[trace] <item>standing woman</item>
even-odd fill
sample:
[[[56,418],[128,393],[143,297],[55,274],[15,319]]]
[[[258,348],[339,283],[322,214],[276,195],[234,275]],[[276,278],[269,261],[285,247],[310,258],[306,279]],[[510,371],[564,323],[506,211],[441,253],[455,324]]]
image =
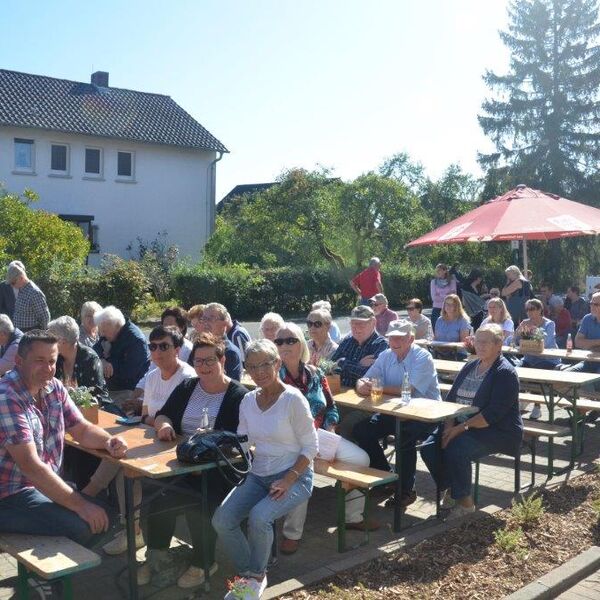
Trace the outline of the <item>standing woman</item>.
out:
[[[447,265],[441,263],[436,266],[436,276],[431,280],[430,287],[430,291],[432,302],[432,307],[431,320],[432,326],[435,332],[435,325],[437,320],[440,316],[445,299],[448,295],[457,293],[456,278],[451,274]]]
[[[244,483],[229,494],[214,514],[212,523],[240,578],[233,589],[225,596],[228,600],[240,597],[241,590],[245,589],[247,598],[260,598],[267,586],[266,570],[273,541],[273,522],[307,500],[311,496],[313,479],[312,462],[318,451],[317,436],[308,402],[299,390],[282,382],[278,375],[282,364],[275,344],[268,340],[256,340],[246,347],[246,369],[258,388],[246,394],[240,406],[238,434],[248,435],[248,442],[255,447],[252,469]],[[247,538],[241,530],[241,523],[247,518]]]
[[[504,271],[507,277],[507,281],[500,294],[506,299],[506,304],[514,324],[518,325],[525,316],[525,302],[532,297],[532,289],[531,284],[523,275],[517,266],[511,265]]]

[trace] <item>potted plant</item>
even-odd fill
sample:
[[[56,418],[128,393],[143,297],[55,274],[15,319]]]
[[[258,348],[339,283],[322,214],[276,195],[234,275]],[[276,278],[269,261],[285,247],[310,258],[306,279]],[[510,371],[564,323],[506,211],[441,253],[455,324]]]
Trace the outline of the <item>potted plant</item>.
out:
[[[81,386],[74,388],[68,388],[69,395],[73,401],[77,406],[85,419],[94,424],[98,424],[99,418],[99,405],[97,400],[94,396],[91,388]]]
[[[318,364],[318,367],[326,377],[330,390],[332,394],[337,394],[341,392],[341,381],[339,373],[340,370],[337,362],[325,359],[321,359]]]
[[[521,325],[518,329],[518,333],[520,341],[519,346],[519,350],[521,354],[541,353],[544,349],[544,342],[545,332],[539,327],[527,325]]]

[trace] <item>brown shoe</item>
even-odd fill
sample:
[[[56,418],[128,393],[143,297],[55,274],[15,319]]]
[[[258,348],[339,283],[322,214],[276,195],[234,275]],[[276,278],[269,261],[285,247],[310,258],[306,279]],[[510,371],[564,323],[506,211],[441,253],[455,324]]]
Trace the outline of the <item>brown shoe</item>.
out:
[[[381,524],[377,521],[373,519],[369,519],[358,522],[346,523],[346,530],[370,531],[374,531],[380,528]]]
[[[280,549],[283,554],[288,555],[294,554],[297,550],[299,545],[299,540],[294,540],[284,537],[280,545]]]

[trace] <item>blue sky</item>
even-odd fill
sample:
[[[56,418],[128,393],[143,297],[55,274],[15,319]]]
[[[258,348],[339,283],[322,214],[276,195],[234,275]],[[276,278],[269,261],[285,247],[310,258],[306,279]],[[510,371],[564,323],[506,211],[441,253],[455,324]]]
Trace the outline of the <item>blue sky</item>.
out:
[[[497,31],[506,27],[506,0],[170,0],[105,0],[96,3],[67,0],[0,0],[2,31],[1,67],[87,82],[92,70],[109,70],[111,86],[169,94],[231,150],[218,165],[217,200],[237,184],[270,181],[286,168],[324,166],[332,168],[336,175],[348,180],[377,167],[386,157],[403,150],[422,163],[433,178],[454,161],[477,175],[476,152],[490,148],[475,119],[487,91],[481,78],[486,68],[505,72],[509,59]]]

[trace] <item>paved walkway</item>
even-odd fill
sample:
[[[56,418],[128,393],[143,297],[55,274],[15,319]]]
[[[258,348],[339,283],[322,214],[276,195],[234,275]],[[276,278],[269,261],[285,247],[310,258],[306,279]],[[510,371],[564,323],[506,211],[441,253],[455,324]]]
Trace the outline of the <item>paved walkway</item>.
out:
[[[587,578],[557,597],[560,600],[596,600],[600,599],[600,570],[599,570]]]
[[[301,583],[307,584],[376,556],[379,548],[387,546],[387,551],[406,544],[411,544],[444,530],[447,526],[435,518],[435,491],[431,478],[419,459],[417,479],[418,501],[409,507],[404,523],[405,528],[398,536],[391,531],[392,509],[383,507],[383,500],[374,509],[374,516],[383,523],[382,528],[372,534],[371,544],[340,555],[336,550],[335,509],[335,492],[330,480],[319,478],[310,506],[303,540],[297,554],[291,557],[281,556],[269,574],[270,589],[265,597],[284,593]],[[74,577],[75,597],[87,600],[103,600],[107,598],[126,598],[125,558],[103,557],[102,566]],[[480,478],[480,508],[494,506],[509,507],[513,491],[513,460],[507,457],[498,456],[485,459],[482,464]],[[16,566],[12,558],[0,554],[0,600],[15,598]],[[580,466],[584,468],[597,458],[597,449],[600,443],[600,424],[586,426],[586,452],[581,458]],[[163,590],[145,586],[142,597],[160,600],[200,597],[173,587]],[[224,579],[232,575],[232,567],[219,551],[218,561],[221,567],[214,579],[213,591],[206,598],[222,598],[224,591]],[[600,598],[598,574],[579,590],[568,592],[581,594],[567,598]],[[570,450],[570,440],[562,440],[557,443],[555,467],[566,465]],[[545,465],[546,444],[540,442],[538,451],[537,482],[540,486],[545,480]],[[529,483],[529,457],[525,455],[522,462],[522,485]],[[361,542],[361,533],[348,532],[349,545]],[[187,538],[182,524],[180,537]],[[574,476],[579,472],[575,469],[570,476]],[[596,596],[589,596],[592,589]],[[561,480],[555,477],[552,482]]]

